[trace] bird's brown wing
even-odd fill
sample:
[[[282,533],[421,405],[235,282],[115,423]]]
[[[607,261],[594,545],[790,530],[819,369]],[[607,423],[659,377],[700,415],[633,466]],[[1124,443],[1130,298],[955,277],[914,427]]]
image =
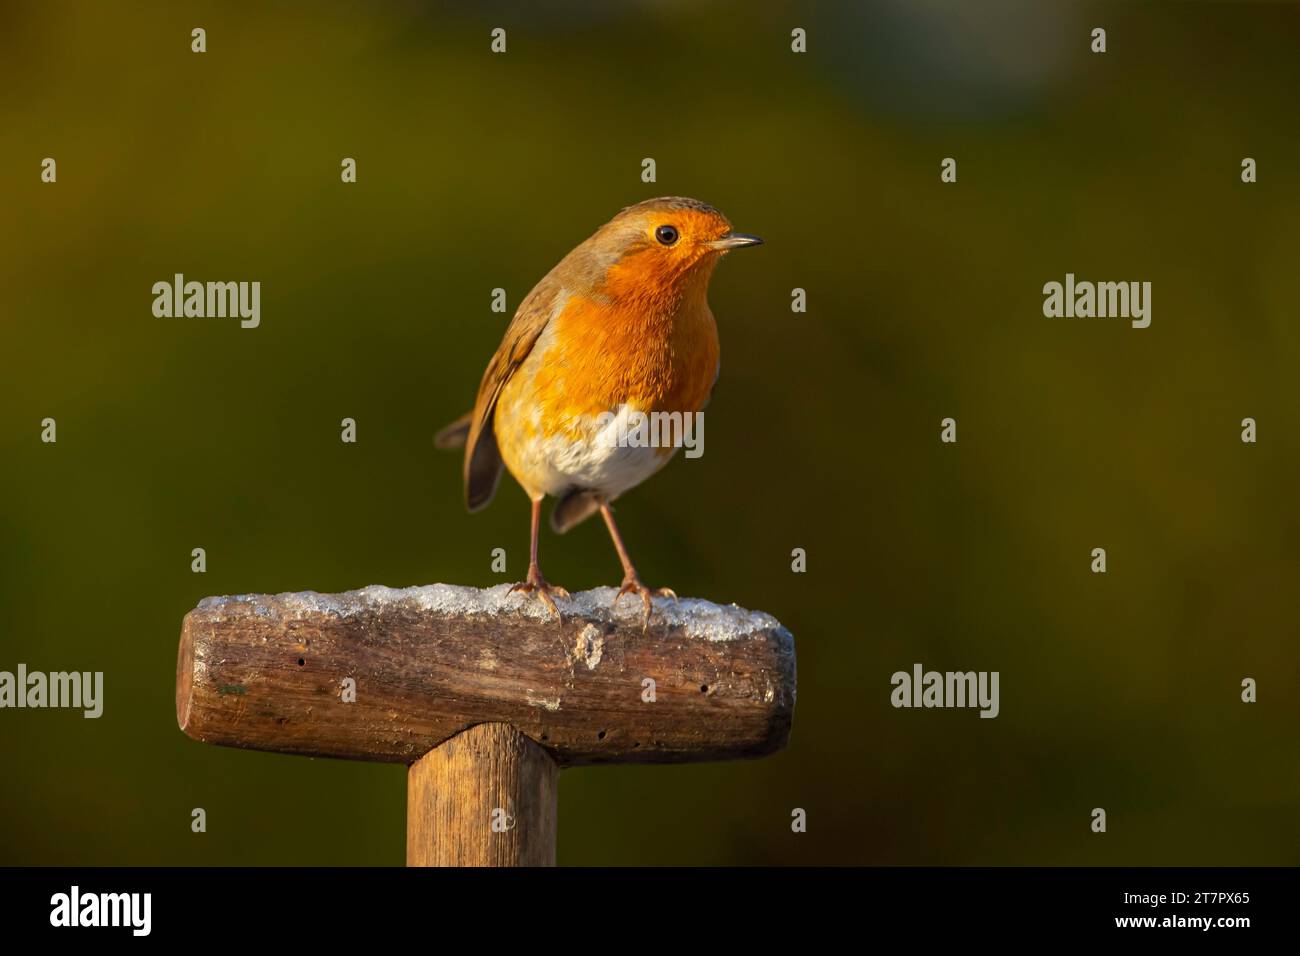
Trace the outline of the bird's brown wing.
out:
[[[494,411],[501,389],[529,354],[542,332],[554,315],[563,298],[559,285],[549,275],[538,284],[521,304],[505,333],[502,341],[488,365],[481,382],[474,408],[470,414],[464,468],[466,502],[469,510],[475,511],[487,505],[494,495],[503,466],[493,426]]]

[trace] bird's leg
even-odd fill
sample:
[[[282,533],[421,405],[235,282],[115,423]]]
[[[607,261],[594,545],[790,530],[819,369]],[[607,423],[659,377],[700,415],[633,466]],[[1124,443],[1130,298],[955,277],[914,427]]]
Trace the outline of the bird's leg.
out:
[[[623,582],[614,600],[615,606],[625,593],[635,592],[641,597],[644,607],[644,616],[643,627],[648,626],[652,605],[651,600],[652,596],[664,596],[676,599],[677,595],[669,588],[650,589],[640,579],[631,561],[613,517],[612,510],[607,502],[601,502],[600,509],[621,562],[624,570]]]
[[[558,595],[565,598],[570,596],[568,591],[561,587],[549,584],[542,575],[538,561],[538,543],[542,500],[539,498],[532,501],[530,552],[529,566],[526,580],[511,586],[509,594],[517,590],[527,592],[536,592],[544,602],[558,617],[562,617],[552,595]]]

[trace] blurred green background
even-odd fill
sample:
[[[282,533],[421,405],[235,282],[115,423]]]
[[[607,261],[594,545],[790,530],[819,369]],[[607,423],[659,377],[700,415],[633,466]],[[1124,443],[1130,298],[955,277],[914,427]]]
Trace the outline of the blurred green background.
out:
[[[491,586],[491,549],[508,548],[512,581],[526,565],[527,500],[508,479],[490,510],[470,517],[461,506],[459,458],[433,450],[432,432],[467,408],[508,317],[489,311],[491,289],[505,287],[512,309],[555,261],[626,204],[663,193],[701,197],[768,244],[725,261],[711,286],[724,354],[702,459],[682,458],[620,503],[621,528],[648,583],[775,613],[797,636],[800,689],[791,746],[765,761],[684,767],[606,767],[566,771],[561,784],[561,864],[1300,864],[1296,601],[1300,571],[1297,257],[1300,253],[1299,12],[1293,5],[899,3],[868,4],[641,3],[467,4],[3,3],[0,24],[0,669],[104,670],[106,713],[0,710],[0,863],[398,864],[403,861],[404,769],[204,747],[175,728],[174,657],[182,615],[206,594],[452,582]],[[1000,671],[1001,715],[891,708],[889,675],[918,661],[928,668]],[[1069,271],[1083,279],[1152,281],[1153,324],[1042,317],[1042,286]],[[261,280],[263,322],[153,318],[151,285],[179,271],[196,280]],[[547,576],[573,589],[618,583],[619,566],[599,521],[541,540]],[[1109,573],[1089,573],[1091,548],[1108,549]],[[1091,27],[1108,29],[1108,53],[1089,53]],[[959,443],[940,444],[939,421],[957,418]],[[1239,441],[1244,416],[1259,420],[1259,444]],[[1091,808],[1107,808],[1109,833],[1090,833]],[[358,184],[340,183],[341,158],[357,158]],[[38,180],[43,157],[58,159],[58,184]],[[1259,681],[1259,703],[1239,702],[1244,676]],[[940,184],[939,162],[957,158],[958,183]],[[1259,183],[1240,182],[1242,157],[1258,160]],[[341,418],[357,419],[358,443],[340,443]],[[190,832],[191,807],[207,809],[208,833]],[[495,26],[508,29],[508,53],[488,51]],[[808,54],[789,51],[794,26],[808,30]],[[807,289],[808,313],[791,314],[791,288]],[[44,417],[58,419],[58,444],[40,443]],[[194,26],[207,29],[207,54],[189,52]],[[190,572],[193,547],[207,548],[208,573]],[[808,549],[808,573],[791,573],[793,547]],[[808,833],[790,832],[793,807],[808,811]],[[645,156],[657,159],[658,183],[639,180]]]

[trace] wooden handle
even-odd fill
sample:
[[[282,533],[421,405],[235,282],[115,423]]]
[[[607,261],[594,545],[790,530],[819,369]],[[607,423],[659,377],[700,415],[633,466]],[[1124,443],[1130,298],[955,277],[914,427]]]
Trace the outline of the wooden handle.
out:
[[[555,866],[556,857],[557,791],[558,766],[541,747],[504,723],[480,724],[450,739],[411,765],[407,773],[407,866]]]

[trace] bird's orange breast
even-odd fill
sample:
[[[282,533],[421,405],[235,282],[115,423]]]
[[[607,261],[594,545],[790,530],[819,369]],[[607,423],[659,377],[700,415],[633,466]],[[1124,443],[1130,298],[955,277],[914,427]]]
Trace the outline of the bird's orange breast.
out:
[[[719,356],[718,329],[705,297],[704,283],[674,293],[654,291],[654,284],[635,295],[622,294],[617,285],[624,280],[616,266],[605,285],[612,294],[571,297],[548,331],[530,390],[543,412],[543,426],[560,424],[578,416],[604,413],[626,403],[643,412],[695,412],[705,406],[717,375]],[[647,288],[644,277],[634,277],[639,289]]]

